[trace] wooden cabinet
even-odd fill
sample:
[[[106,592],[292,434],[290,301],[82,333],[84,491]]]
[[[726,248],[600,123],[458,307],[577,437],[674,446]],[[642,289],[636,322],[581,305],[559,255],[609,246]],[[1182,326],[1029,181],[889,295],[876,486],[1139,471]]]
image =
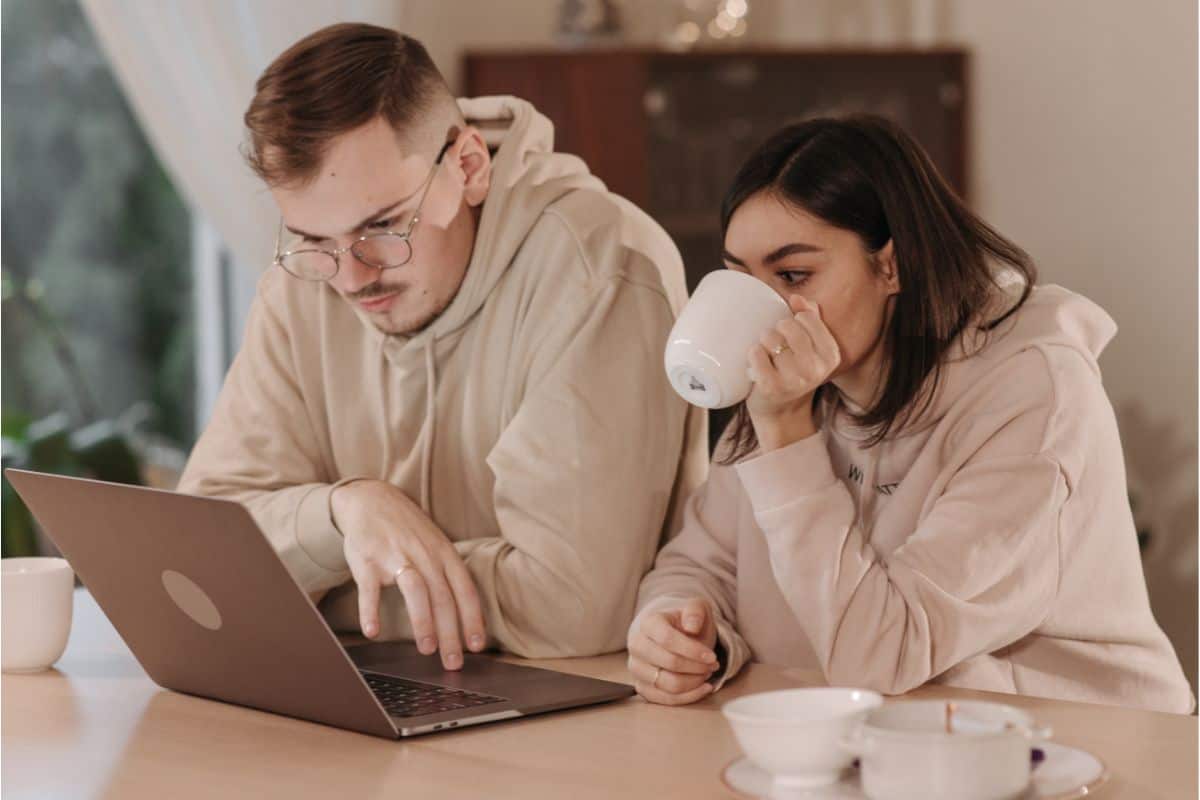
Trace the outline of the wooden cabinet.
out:
[[[580,51],[477,52],[465,56],[465,94],[513,94],[533,102],[556,126],[556,150],[580,155],[610,189],[632,200],[660,222],[677,243],[684,257],[690,286],[720,264],[719,204],[737,168],[752,148],[784,124],[813,116],[865,110],[893,118],[924,146],[949,182],[965,197],[968,174],[966,139],[966,52],[958,50],[912,51],[705,51],[682,54],[645,50],[584,50]]]

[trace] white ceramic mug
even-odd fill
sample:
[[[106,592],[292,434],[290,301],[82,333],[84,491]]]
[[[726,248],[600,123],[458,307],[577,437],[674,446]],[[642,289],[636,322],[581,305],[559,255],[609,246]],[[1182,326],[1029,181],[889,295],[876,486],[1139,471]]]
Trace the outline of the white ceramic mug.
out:
[[[893,703],[873,711],[858,730],[845,741],[848,751],[860,757],[863,792],[873,800],[1006,800],[1023,796],[1031,779],[1031,746],[1050,737],[1050,729],[1037,726],[1029,715],[1013,707],[995,703],[967,701],[954,703],[951,733],[945,732],[947,703],[940,701],[906,701]]]
[[[664,355],[664,365],[672,387],[688,402],[704,408],[722,408],[736,404],[749,396],[752,386],[748,373],[748,353],[764,333],[780,321],[791,317],[792,313],[786,301],[763,282],[744,273],[727,269],[720,269],[706,275],[701,281],[671,330]]]
[[[5,672],[37,672],[48,668],[59,659],[65,650],[72,621],[74,572],[63,558],[32,557],[28,558],[7,558],[0,560],[0,589],[3,605],[0,650],[0,668]]]

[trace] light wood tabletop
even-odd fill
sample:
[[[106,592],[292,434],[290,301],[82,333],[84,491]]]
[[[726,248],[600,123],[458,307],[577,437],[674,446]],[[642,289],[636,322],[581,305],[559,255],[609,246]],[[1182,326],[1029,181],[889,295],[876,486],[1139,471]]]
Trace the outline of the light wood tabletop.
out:
[[[557,798],[729,798],[719,778],[723,767],[741,754],[718,709],[727,700],[750,692],[819,684],[819,675],[764,665],[752,665],[714,698],[682,709],[651,706],[636,698],[607,705],[399,741],[385,740],[161,690],[151,682],[86,591],[77,591],[74,623],[68,649],[54,670],[32,675],[2,676],[2,781],[4,797],[198,798],[225,797],[465,798],[476,797]],[[1100,706],[925,687],[912,697],[996,700],[1020,706],[1054,729],[1056,741],[1088,750],[1105,762],[1112,777],[1094,795],[1101,798],[1172,799],[1197,797],[1197,718]],[[532,663],[553,669],[628,682],[622,654]]]

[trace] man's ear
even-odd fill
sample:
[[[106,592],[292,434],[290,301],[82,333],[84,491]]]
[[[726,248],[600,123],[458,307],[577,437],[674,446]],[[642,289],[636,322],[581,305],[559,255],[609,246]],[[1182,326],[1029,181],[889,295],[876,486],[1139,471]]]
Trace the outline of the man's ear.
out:
[[[889,239],[887,243],[875,254],[876,261],[880,276],[886,281],[889,296],[899,294],[901,288],[893,240]]]
[[[476,207],[482,204],[486,197],[490,187],[492,164],[489,151],[481,133],[474,127],[468,126],[461,129],[444,157],[446,165],[463,189],[463,197],[469,206]]]

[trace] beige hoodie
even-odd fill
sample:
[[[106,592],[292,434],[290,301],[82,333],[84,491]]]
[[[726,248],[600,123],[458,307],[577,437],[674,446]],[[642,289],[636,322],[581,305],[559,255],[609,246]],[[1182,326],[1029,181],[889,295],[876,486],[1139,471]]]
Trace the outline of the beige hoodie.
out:
[[[621,649],[633,610],[638,582],[651,563],[675,500],[703,481],[706,466],[705,423],[670,390],[661,366],[662,344],[687,294],[679,252],[659,226],[628,202],[608,192],[577,157],[554,153],[551,123],[524,100],[496,97],[459,101],[465,114],[498,148],[471,261],[459,293],[431,327],[410,338],[382,335],[325,284],[304,283],[271,268],[260,282],[241,349],[230,370],[210,424],[197,444],[178,488],[185,492],[235,499],[247,506],[303,590],[326,594],[319,607],[336,630],[358,630],[357,596],[329,510],[329,495],[336,482],[363,477],[389,481],[417,500],[456,546],[479,587],[490,643],[524,656],[575,656]],[[401,595],[393,588],[383,593],[381,638],[412,638]]]
[[[1121,444],[1096,359],[1115,332],[1115,323],[1096,305],[1057,286],[1039,287],[1025,306],[986,339],[975,329],[961,339],[930,409],[874,448],[839,412],[815,436],[766,454],[755,454],[734,466],[714,466],[706,485],[690,499],[681,533],[663,550],[640,592],[641,613],[670,606],[689,594],[707,597],[719,612],[718,633],[728,653],[727,679],[746,659],[820,669],[829,682],[900,694],[930,681],[961,687],[1189,712],[1194,700],[1173,649],[1151,614],[1127,495]]]

